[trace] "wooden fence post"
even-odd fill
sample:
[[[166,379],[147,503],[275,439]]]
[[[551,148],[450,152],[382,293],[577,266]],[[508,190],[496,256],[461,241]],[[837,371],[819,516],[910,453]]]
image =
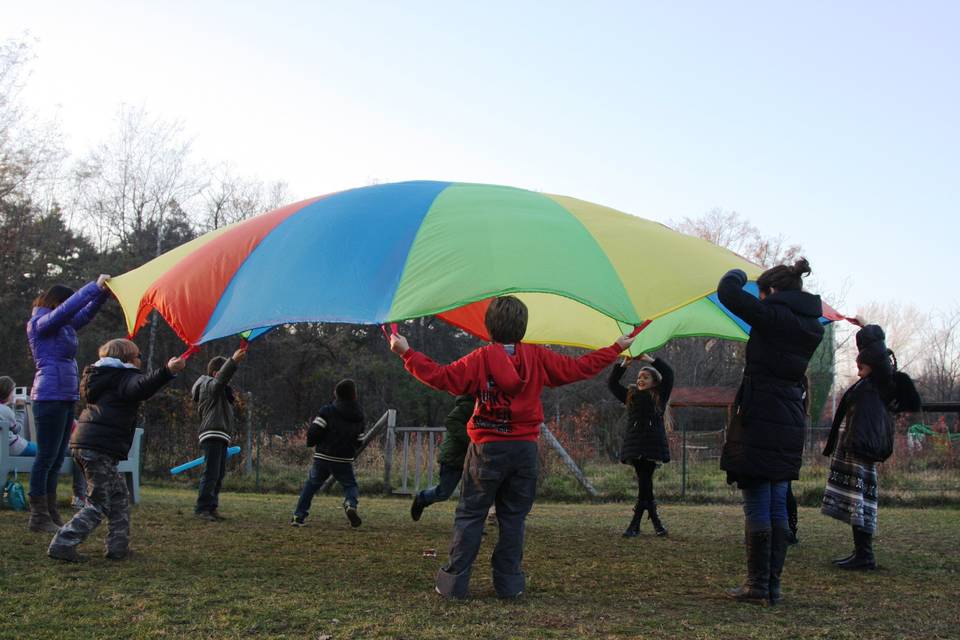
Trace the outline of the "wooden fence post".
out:
[[[593,486],[579,467],[566,451],[562,445],[545,423],[540,425],[544,438],[551,447],[557,452],[561,459],[591,497],[598,497],[599,493]]]

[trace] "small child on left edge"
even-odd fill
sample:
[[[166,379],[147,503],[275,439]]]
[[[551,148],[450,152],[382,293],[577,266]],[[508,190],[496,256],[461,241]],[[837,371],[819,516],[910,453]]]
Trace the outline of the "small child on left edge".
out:
[[[36,456],[36,445],[20,435],[26,419],[26,408],[22,401],[14,401],[15,381],[7,376],[1,376],[0,381],[0,423],[4,423],[8,426],[9,450],[11,456]]]
[[[89,491],[86,505],[56,533],[48,548],[48,556],[58,560],[76,562],[86,559],[75,550],[104,519],[108,518],[108,531],[106,539],[106,555],[107,559],[122,560],[129,556],[130,512],[127,485],[117,469],[118,462],[126,458],[134,437],[138,409],[141,402],[150,398],[184,369],[187,361],[176,357],[169,359],[166,365],[145,374],[140,372],[140,351],[135,343],[126,339],[113,339],[101,346],[98,361],[86,367],[80,379],[80,394],[88,404],[79,417],[69,445],[75,464],[82,467]]]
[[[352,527],[359,527],[362,523],[357,510],[359,493],[353,467],[353,462],[360,446],[365,423],[364,412],[359,402],[356,384],[353,380],[345,379],[337,384],[334,391],[334,402],[322,407],[308,429],[307,436],[307,446],[315,446],[314,461],[304,485],[291,522],[291,526],[304,527],[314,495],[331,475],[342,487],[344,494],[343,509]]]

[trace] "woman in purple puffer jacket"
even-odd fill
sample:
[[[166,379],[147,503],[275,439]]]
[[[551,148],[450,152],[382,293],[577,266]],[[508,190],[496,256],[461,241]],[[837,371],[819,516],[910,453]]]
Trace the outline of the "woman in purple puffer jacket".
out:
[[[31,471],[29,494],[31,513],[29,525],[31,531],[55,533],[62,524],[55,504],[59,470],[62,465],[74,416],[74,406],[79,397],[79,375],[75,358],[78,344],[76,331],[89,323],[109,296],[105,285],[111,276],[101,275],[96,282],[88,283],[77,292],[63,285],[54,286],[34,300],[32,316],[27,324],[27,336],[36,367],[36,372],[31,393],[36,430],[37,454]]]

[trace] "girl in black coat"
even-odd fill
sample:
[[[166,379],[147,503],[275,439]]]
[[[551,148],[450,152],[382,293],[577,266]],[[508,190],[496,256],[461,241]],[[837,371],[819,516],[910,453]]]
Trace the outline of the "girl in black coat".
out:
[[[636,537],[639,533],[639,525],[644,511],[648,512],[657,536],[666,536],[667,532],[659,517],[653,491],[653,474],[660,464],[669,462],[670,455],[665,426],[665,415],[674,381],[673,370],[661,359],[655,359],[646,354],[637,357],[643,364],[639,370],[635,385],[625,388],[620,382],[630,362],[629,356],[614,365],[608,380],[608,387],[615,397],[627,406],[627,423],[620,455],[621,462],[634,466],[638,483],[638,497],[631,522],[623,533],[623,537]]]
[[[808,262],[802,258],[792,266],[779,265],[765,271],[757,280],[759,299],[743,289],[747,282],[746,274],[739,270],[729,271],[719,282],[717,291],[720,302],[752,327],[746,347],[746,361],[742,383],[738,392],[735,416],[728,427],[721,457],[721,468],[727,472],[728,482],[736,482],[743,494],[744,504],[748,577],[743,587],[727,592],[738,601],[775,604],[780,599],[780,578],[786,554],[789,531],[786,498],[789,481],[797,479],[802,460],[805,422],[805,373],[809,361],[822,339],[824,329],[819,321],[822,311],[820,297],[802,290],[802,277],[811,272]]]

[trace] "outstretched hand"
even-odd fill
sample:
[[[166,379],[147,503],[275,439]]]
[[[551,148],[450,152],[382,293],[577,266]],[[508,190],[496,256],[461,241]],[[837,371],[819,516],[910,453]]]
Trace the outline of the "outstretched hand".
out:
[[[638,359],[646,363],[653,363],[655,359],[649,355],[645,353],[638,355],[637,358]]]
[[[402,356],[410,348],[406,339],[398,333],[394,333],[390,335],[390,349],[395,353]]]
[[[239,364],[241,362],[246,358],[247,352],[246,348],[239,348],[233,353],[232,359],[234,362]]]
[[[616,344],[621,350],[625,350],[629,348],[635,340],[636,336],[632,336],[628,334],[624,334],[616,340]]]
[[[111,276],[107,274],[100,274],[96,282],[97,286],[102,290],[106,289],[106,284],[111,278]]]
[[[167,364],[167,368],[171,373],[176,374],[184,370],[186,365],[186,359],[178,357],[173,357],[168,360]]]

